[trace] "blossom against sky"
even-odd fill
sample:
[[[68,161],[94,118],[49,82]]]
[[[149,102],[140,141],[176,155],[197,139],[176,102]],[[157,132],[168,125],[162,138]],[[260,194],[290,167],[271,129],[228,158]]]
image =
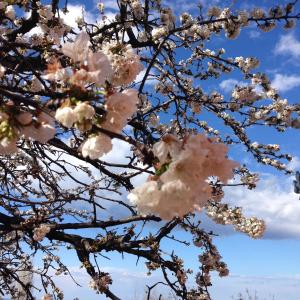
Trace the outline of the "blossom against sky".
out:
[[[216,279],[212,294],[218,299],[231,299],[231,296],[248,288],[252,291],[256,290],[261,297],[271,298],[274,294],[275,300],[298,300],[300,281],[299,263],[300,243],[300,230],[298,222],[300,207],[300,202],[292,190],[292,179],[283,179],[283,176],[269,168],[265,168],[263,177],[256,190],[252,192],[241,188],[231,192],[225,199],[232,198],[246,207],[244,213],[266,218],[267,229],[265,237],[261,240],[253,240],[236,232],[231,228],[212,225],[212,223],[205,222],[204,226],[212,226],[221,235],[215,241],[229,267],[232,275],[227,278]],[[266,71],[277,89],[293,103],[299,100],[300,76],[299,66],[300,62],[300,34],[299,27],[292,31],[285,31],[279,28],[269,33],[262,33],[255,28],[246,29],[237,40],[227,41],[222,35],[211,40],[212,47],[224,47],[228,56],[257,56],[261,62],[259,70]],[[124,289],[125,299],[130,299],[129,294],[139,282],[148,279],[144,275],[145,270],[139,265],[136,271],[127,260],[106,261],[109,266],[113,265],[119,286],[117,288]],[[300,157],[299,143],[300,139],[295,130],[289,130],[284,139],[275,132],[261,135],[261,139],[267,139],[274,143],[281,143],[284,150],[289,151]],[[229,94],[236,83],[242,80],[239,74],[232,74],[217,81],[202,82],[207,89],[219,89],[222,93]],[[268,6],[274,4],[274,1],[243,1],[243,3],[263,5]],[[168,5],[176,7],[191,3],[188,1],[173,1]],[[92,14],[94,3],[85,2],[86,10]],[[117,151],[120,147],[116,146],[110,157],[116,156],[120,157],[124,154]],[[295,169],[300,168],[299,160],[296,156],[292,164]],[[114,7],[115,1],[104,1],[107,7]],[[246,153],[239,153],[241,161],[246,158]],[[253,168],[261,171],[260,167],[253,161]],[[184,249],[185,253],[189,253],[190,249]],[[99,296],[94,298],[91,294],[91,299],[99,299]],[[190,258],[194,255],[186,255]]]
[[[244,289],[257,290],[259,294],[267,297],[271,290],[277,300],[281,299],[298,300],[300,266],[298,254],[300,249],[300,231],[297,222],[300,209],[300,202],[297,195],[292,193],[292,179],[285,179],[279,172],[275,172],[270,168],[261,168],[254,161],[250,162],[253,169],[265,173],[256,191],[252,192],[245,189],[238,189],[227,194],[226,199],[232,198],[234,203],[240,203],[245,209],[245,214],[251,214],[266,218],[267,230],[264,240],[252,240],[247,237],[235,232],[229,227],[215,226],[215,230],[220,236],[215,240],[233,275],[226,279],[216,279],[216,284],[212,289],[212,293],[218,299],[226,300]],[[293,103],[298,101],[300,84],[299,64],[300,60],[300,32],[298,28],[293,31],[286,32],[280,28],[266,34],[262,34],[255,28],[250,28],[242,32],[237,40],[229,41],[222,35],[212,38],[210,45],[212,49],[224,47],[228,56],[256,56],[262,61],[259,70],[267,72],[272,80],[275,87]],[[132,299],[128,296],[139,282],[147,279],[143,266],[143,262],[139,263],[136,273],[131,273],[136,263],[127,257],[124,261],[119,257],[113,256],[112,260],[108,261],[103,260],[103,265],[114,269],[117,278],[114,289],[124,289],[124,299]],[[283,150],[294,153],[296,157],[300,155],[298,147],[300,139],[295,130],[289,129],[284,137],[279,136],[276,132],[252,132],[253,136],[268,142],[282,144]],[[242,80],[240,75],[234,73],[215,81],[203,82],[203,89],[212,90],[218,90],[229,96],[234,85]],[[85,2],[86,16],[92,20],[98,19],[94,2]],[[82,4],[76,3],[69,7],[70,12],[67,17],[71,20],[75,19],[75,11],[80,17]],[[189,2],[169,1],[168,5],[173,6],[176,14],[180,8],[190,9]],[[83,288],[80,290],[70,289],[67,299],[77,296],[82,293],[84,299],[90,292]],[[232,155],[242,161],[248,159],[247,153],[233,151]],[[105,1],[107,8],[112,8],[108,13],[113,14],[114,1]],[[109,157],[120,156],[120,147],[115,145],[115,151]],[[272,5],[274,1],[257,1],[257,4],[267,6]],[[190,257],[189,253],[190,249],[182,247],[178,251],[182,251],[186,257]],[[91,293],[88,299],[101,299],[102,296],[96,296]],[[85,276],[79,270],[78,275],[84,282]],[[297,169],[300,167],[295,158],[293,167]],[[205,219],[204,226],[211,226]],[[255,1],[251,1],[251,5],[256,5]],[[71,262],[72,257],[65,258]],[[237,5],[242,4],[237,0]]]

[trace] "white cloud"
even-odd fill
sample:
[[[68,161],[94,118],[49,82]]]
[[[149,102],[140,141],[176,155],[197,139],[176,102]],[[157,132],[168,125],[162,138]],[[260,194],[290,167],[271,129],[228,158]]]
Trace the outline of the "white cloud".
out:
[[[155,74],[155,69],[151,70],[148,76],[145,84],[148,86],[153,86],[157,84],[159,82],[156,77],[152,76],[153,75]],[[141,83],[146,73],[146,68],[145,68],[138,74],[135,80],[135,83]]]
[[[296,170],[300,169],[300,161],[299,157],[295,156],[291,159],[293,160],[288,164],[288,168],[294,171],[298,171]]]
[[[299,195],[295,194],[293,190],[293,177],[282,178],[271,174],[264,174],[256,189],[252,190],[249,190],[243,187],[227,188],[225,192],[225,200],[233,206],[242,206],[245,215],[249,217],[254,216],[264,219],[266,221],[267,229],[265,234],[265,238],[277,239],[286,238],[300,238],[300,225],[299,221],[300,211],[300,206]]]
[[[112,141],[113,147],[111,151],[102,157],[101,156],[101,160],[112,163],[120,164],[124,164],[129,162],[129,159],[125,157],[127,157],[131,155],[131,153],[132,153],[130,144],[124,141],[116,139],[113,139]]]
[[[243,299],[280,299],[299,300],[300,287],[299,282],[299,276],[256,276],[238,275],[233,274],[228,276],[229,277],[221,278],[213,277],[213,287],[211,288],[212,298],[215,299],[222,299],[226,300],[233,299],[241,299],[237,296],[241,293],[244,295]],[[246,290],[249,290],[250,297],[246,296],[247,294]]]
[[[80,18],[84,17],[85,22],[89,24],[95,24],[97,21],[100,25],[104,23],[103,17],[97,9],[94,9],[95,14],[91,11],[86,9],[85,5],[73,4],[68,4],[67,9],[68,7],[68,10],[65,14],[61,9],[60,12],[60,16],[63,20],[66,25],[70,26],[73,30],[73,31],[77,32],[79,31],[78,26],[76,22],[77,19]],[[39,26],[37,26],[31,30],[26,35],[30,36],[34,34],[39,34],[37,35],[43,34],[43,32]],[[114,19],[115,18],[115,14],[111,12],[108,11],[105,15],[106,22],[107,22]],[[25,17],[25,18],[29,18],[31,14],[27,13],[26,12]]]
[[[146,288],[146,285],[152,285],[158,281],[162,281],[162,276],[161,276],[155,272],[150,276],[148,276],[146,268],[144,267],[139,271],[133,269],[120,267],[101,267],[101,271],[109,273],[113,279],[113,283],[111,287],[111,291],[124,300],[139,299],[145,299],[144,296]],[[67,275],[56,276],[55,281],[58,287],[62,289],[64,293],[65,299],[74,299],[76,295],[80,299],[98,300],[96,299],[106,299],[103,295],[98,295],[92,289],[88,287],[91,278],[84,269],[77,266],[72,266],[68,268],[71,272],[74,279],[80,286],[76,285],[72,279]],[[141,269],[141,265],[137,268]],[[167,289],[163,288],[162,291]]]
[[[252,31],[248,31],[250,32],[248,33],[250,38],[252,39],[256,39],[261,37],[261,32],[260,32],[256,30],[250,30]]]
[[[219,85],[221,89],[225,92],[229,92],[228,93],[232,91],[235,87],[237,85],[242,86],[247,84],[244,82],[242,82],[232,78],[224,80],[219,84]]]
[[[300,76],[298,75],[286,75],[277,73],[274,78],[272,82],[272,86],[276,89],[281,92],[285,92],[290,90],[296,87],[300,86]]]
[[[255,276],[236,274],[229,275],[228,277],[219,278],[214,272],[212,276],[213,287],[209,289],[213,299],[217,299],[228,300],[233,299],[233,296],[237,297],[239,293],[246,294],[247,289],[252,296],[256,293],[259,299],[278,299],[299,300],[298,296],[300,292],[299,275],[283,276],[279,274],[271,276]],[[140,300],[144,299],[146,285],[152,285],[158,281],[163,281],[162,274],[155,272],[150,276],[146,276],[146,269],[137,271],[127,266],[126,268],[108,267],[102,267],[100,271],[108,272],[112,275],[113,283],[111,289],[115,294],[125,300],[135,299]],[[74,299],[75,296],[81,299],[87,299],[91,300],[104,299],[104,296],[98,295],[88,287],[90,279],[85,270],[81,269],[77,266],[72,266],[68,269],[71,271],[74,278],[81,286],[76,285],[69,276],[60,275],[55,278],[55,281],[59,287],[63,289],[66,299]],[[153,290],[153,299],[158,299],[159,294],[167,296],[168,290],[161,285]],[[189,286],[193,286],[194,282],[189,280]],[[68,286],[68,289],[63,288]]]
[[[97,18],[95,15],[90,12],[85,10],[85,6],[83,5],[76,5],[68,4],[68,11],[65,15],[64,13],[60,12],[60,16],[64,21],[67,25],[75,29],[77,28],[76,18],[81,18],[83,15],[85,20],[88,23],[95,23]]]
[[[275,54],[290,55],[296,58],[300,57],[300,41],[295,37],[293,33],[290,34],[281,36],[279,41],[276,45],[274,50]]]
[[[114,0],[102,0],[104,1],[100,1],[104,4],[105,10],[117,10],[119,9],[118,4],[118,2]]]

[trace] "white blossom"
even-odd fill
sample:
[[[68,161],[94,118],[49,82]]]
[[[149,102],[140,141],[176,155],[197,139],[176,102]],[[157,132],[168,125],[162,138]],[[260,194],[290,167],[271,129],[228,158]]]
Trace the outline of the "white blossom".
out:
[[[76,38],[74,42],[68,42],[64,44],[63,43],[62,49],[61,49],[64,54],[69,57],[75,62],[82,62],[86,61],[88,56],[89,50],[89,46],[90,40],[89,36],[86,32],[82,31]]]
[[[15,18],[15,10],[13,5],[10,5],[6,7],[5,13],[6,17],[7,17],[12,20],[16,19]]]
[[[67,107],[62,107],[57,109],[55,115],[55,119],[59,122],[64,126],[68,128],[71,128],[76,121],[77,123],[78,118],[76,114],[72,108],[65,106]]]
[[[95,114],[95,110],[92,106],[85,102],[80,102],[82,103],[77,104],[73,111],[76,116],[76,120],[80,121],[78,122],[82,122],[85,120],[89,120],[93,118]]]
[[[34,233],[33,238],[34,240],[39,242],[43,240],[48,233],[49,233],[51,229],[49,225],[45,224],[39,224],[41,225],[33,230],[33,235]]]
[[[97,159],[99,158],[110,151],[111,151],[112,147],[112,143],[110,137],[104,134],[99,134],[96,136],[92,136],[87,139],[81,146],[81,150],[83,157],[88,157],[91,159]]]
[[[4,75],[6,71],[6,68],[0,64],[0,77],[1,79]]]
[[[114,86],[126,85],[134,81],[139,73],[143,70],[143,66],[140,61],[140,57],[136,54],[134,52],[132,48],[129,44],[127,45],[119,44],[115,42],[110,42],[112,43],[107,43],[103,45],[102,50],[107,56],[112,66],[114,72],[111,81]]]

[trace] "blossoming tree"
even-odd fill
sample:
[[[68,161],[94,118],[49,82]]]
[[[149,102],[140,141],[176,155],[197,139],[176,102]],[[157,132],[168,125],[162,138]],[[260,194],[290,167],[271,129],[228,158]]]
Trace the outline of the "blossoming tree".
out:
[[[161,270],[163,280],[156,285],[166,285],[180,299],[209,299],[210,274],[213,270],[225,277],[229,272],[212,240],[212,233],[202,229],[198,212],[203,211],[217,223],[233,225],[236,229],[254,238],[261,238],[265,227],[264,222],[254,217],[246,218],[239,207],[231,207],[223,201],[223,186],[243,186],[254,189],[259,176],[237,161],[227,158],[230,145],[239,145],[260,163],[269,165],[288,173],[285,163],[291,159],[290,154],[281,153],[278,145],[253,142],[248,136],[248,130],[257,126],[269,126],[282,132],[289,127],[299,128],[299,105],[287,103],[271,85],[267,75],[253,71],[260,63],[253,57],[227,57],[224,48],[209,50],[206,43],[217,35],[224,35],[229,39],[236,39],[245,26],[253,25],[265,32],[272,30],[278,23],[288,29],[293,27],[299,16],[295,2],[273,7],[268,11],[258,8],[243,12],[224,7],[212,7],[193,16],[184,12],[177,15],[160,0],[115,0],[120,11],[111,19],[105,18],[105,6],[99,3],[98,12],[102,20],[94,24],[88,24],[83,17],[76,20],[78,26],[72,29],[63,22],[69,6],[57,0],[47,4],[36,0],[5,0],[0,2],[0,175],[1,179],[0,218],[0,295],[9,295],[17,299],[34,299],[38,293],[44,299],[64,299],[63,288],[56,285],[54,278],[62,274],[72,275],[59,250],[64,249],[76,253],[79,262],[90,277],[90,287],[111,299],[122,299],[111,287],[113,278],[97,264],[97,259],[102,253],[113,252],[132,255],[144,261],[149,271]],[[217,92],[207,92],[201,85],[202,80],[211,80],[238,69],[243,75],[245,84],[235,86],[230,99]],[[162,246],[166,238],[199,249],[199,272],[194,274],[184,266],[184,259]],[[132,150],[121,162],[107,162],[102,156],[111,152],[113,139],[129,144]],[[214,122],[205,121],[204,114],[223,121],[224,132],[214,129]],[[186,232],[186,242],[175,239],[178,229]],[[31,263],[36,256],[42,257],[42,264]],[[232,134],[227,136],[225,128],[230,128]],[[148,300],[154,286],[148,288]],[[194,284],[186,284],[194,279]]]

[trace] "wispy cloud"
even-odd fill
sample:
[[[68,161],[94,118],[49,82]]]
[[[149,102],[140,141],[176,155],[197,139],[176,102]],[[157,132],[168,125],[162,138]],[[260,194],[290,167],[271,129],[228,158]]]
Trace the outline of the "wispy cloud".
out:
[[[237,85],[242,86],[247,84],[244,82],[242,82],[232,78],[229,79],[223,80],[219,85],[220,87],[223,91],[228,93],[232,91],[235,87]]]
[[[295,36],[293,33],[289,33],[291,34],[283,35],[281,36],[277,44],[276,45],[274,50],[275,54],[288,55],[290,55],[295,58],[299,58],[300,56],[300,42]]]
[[[252,30],[248,32],[248,34],[251,39],[257,39],[261,37],[261,32],[260,32],[257,30]]]
[[[139,271],[133,269],[121,267],[105,267],[101,266],[101,271],[107,272],[111,275],[113,282],[111,289],[113,293],[125,300],[135,299],[140,300],[145,299],[144,297],[146,289],[146,285],[152,285],[158,281],[162,281],[162,276],[155,272],[151,276],[147,276],[147,272],[146,267]],[[84,269],[80,268],[77,266],[73,266],[69,268],[72,273],[74,279],[80,286],[76,285],[70,277],[66,275],[56,276],[55,281],[58,287],[62,288],[67,286],[69,289],[62,289],[65,293],[65,299],[74,299],[76,296],[80,299],[87,299],[91,300],[104,299],[104,296],[100,297],[92,289],[88,287],[90,278]],[[167,294],[165,287],[160,292]]]
[[[231,300],[233,295],[237,297],[239,293],[244,293],[248,288],[251,295],[256,294],[263,299],[278,299],[299,300],[298,296],[300,292],[300,287],[299,283],[300,279],[300,275],[286,276],[279,275],[269,276],[253,276],[238,274],[233,274],[221,279],[215,274],[212,275],[213,286],[210,290],[213,299]],[[135,299],[140,300],[144,299],[146,285],[151,285],[158,281],[163,281],[162,275],[156,272],[150,276],[146,276],[146,270],[135,271],[129,268],[115,267],[103,267],[102,270],[111,274],[113,281],[112,290],[118,297],[122,295],[122,299],[127,300]],[[65,291],[65,299],[72,299],[76,296],[80,299],[84,299],[95,300],[100,298],[88,286],[90,278],[86,273],[84,269],[80,269],[77,265],[69,268],[75,279],[81,286],[76,286],[70,277],[66,276],[58,276],[55,280],[59,287],[69,286]],[[152,295],[157,299],[159,294],[167,296],[168,292],[162,285],[158,285],[154,290]],[[189,280],[188,285],[193,286],[193,282]]]
[[[254,216],[264,219],[266,221],[267,229],[265,234],[265,238],[275,239],[292,238],[300,239],[300,226],[299,222],[300,210],[300,206],[299,195],[295,194],[293,190],[293,177],[281,178],[271,174],[264,174],[256,189],[252,190],[249,190],[243,187],[227,188],[225,192],[225,202],[228,201],[231,205],[243,207],[244,214],[249,217]]]
[[[114,11],[119,9],[118,4],[119,3],[115,0],[103,0],[101,1],[104,5],[105,10],[109,10],[110,12],[110,10]],[[97,4],[98,3],[100,2],[98,1],[94,0],[96,6]]]
[[[279,299],[299,300],[298,296],[300,291],[299,276],[251,276],[235,274],[225,278],[219,278],[215,277],[213,283],[213,287],[211,290],[213,299],[222,299],[226,300],[233,299],[241,299],[237,297],[241,293],[246,296],[246,290],[249,290],[249,294],[254,298],[250,298],[246,297],[242,299]],[[257,298],[253,296],[256,294]]]
[[[76,5],[68,4],[68,11],[66,14],[62,13],[60,15],[66,24],[72,28],[77,28],[77,25],[76,20],[79,18],[84,17],[85,21],[88,23],[95,23],[97,18],[97,16],[92,13],[91,12],[86,10],[84,5]]]
[[[299,86],[300,86],[300,75],[288,75],[277,73],[274,78],[272,82],[272,86],[276,89],[281,92],[286,92]]]

